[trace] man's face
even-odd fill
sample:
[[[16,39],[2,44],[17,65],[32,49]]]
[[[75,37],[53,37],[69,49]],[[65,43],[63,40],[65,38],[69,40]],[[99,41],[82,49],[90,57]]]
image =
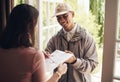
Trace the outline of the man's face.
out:
[[[60,15],[56,16],[58,22],[66,31],[70,31],[74,26],[74,20],[73,22],[74,12],[70,12]]]

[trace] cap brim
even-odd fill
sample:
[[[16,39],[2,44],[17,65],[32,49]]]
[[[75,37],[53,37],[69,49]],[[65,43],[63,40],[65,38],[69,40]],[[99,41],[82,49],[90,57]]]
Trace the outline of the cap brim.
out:
[[[52,16],[53,17],[64,14],[70,12],[68,11],[62,11],[64,12],[57,13]]]

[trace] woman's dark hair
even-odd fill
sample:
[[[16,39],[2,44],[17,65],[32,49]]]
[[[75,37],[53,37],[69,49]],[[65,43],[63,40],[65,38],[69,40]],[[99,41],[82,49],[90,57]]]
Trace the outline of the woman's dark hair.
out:
[[[7,49],[11,48],[24,47],[32,47],[34,46],[35,38],[35,27],[37,23],[39,13],[37,9],[27,4],[19,4],[21,5],[16,5],[18,6],[14,7],[10,15],[5,29],[4,30],[0,39],[0,47],[3,48]]]

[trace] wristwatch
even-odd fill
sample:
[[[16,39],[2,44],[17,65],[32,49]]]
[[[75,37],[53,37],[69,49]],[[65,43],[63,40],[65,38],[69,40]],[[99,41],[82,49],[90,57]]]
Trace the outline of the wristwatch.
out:
[[[76,63],[77,59],[77,57],[73,62],[69,63],[72,64]]]

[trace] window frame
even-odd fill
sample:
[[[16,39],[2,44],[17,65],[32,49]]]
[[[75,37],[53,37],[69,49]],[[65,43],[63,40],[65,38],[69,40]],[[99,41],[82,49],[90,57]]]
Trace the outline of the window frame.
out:
[[[102,71],[102,81],[100,82],[113,82],[113,79],[120,80],[120,78],[114,76],[114,72],[115,56],[115,52],[116,48],[115,46],[117,41],[116,40],[117,30],[117,26],[118,10],[118,0],[106,0],[105,9],[105,23],[104,27],[105,25],[104,30],[104,41],[103,56]]]

